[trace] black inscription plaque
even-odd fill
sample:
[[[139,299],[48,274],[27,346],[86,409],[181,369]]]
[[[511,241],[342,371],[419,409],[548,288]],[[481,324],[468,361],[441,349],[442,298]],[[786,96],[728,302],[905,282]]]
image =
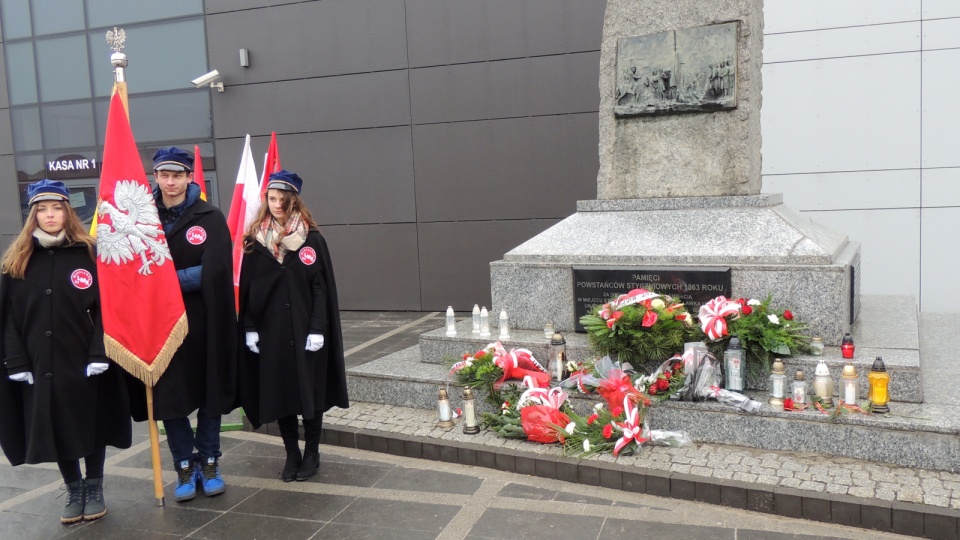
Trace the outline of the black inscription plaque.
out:
[[[626,293],[633,289],[641,288],[661,294],[668,295],[685,304],[686,310],[695,316],[701,305],[720,295],[730,297],[732,291],[731,278],[731,271],[729,267],[654,267],[640,268],[634,267],[582,266],[573,268],[575,331],[583,334],[585,330],[579,322],[580,317],[589,313],[593,306],[605,303],[613,297]]]

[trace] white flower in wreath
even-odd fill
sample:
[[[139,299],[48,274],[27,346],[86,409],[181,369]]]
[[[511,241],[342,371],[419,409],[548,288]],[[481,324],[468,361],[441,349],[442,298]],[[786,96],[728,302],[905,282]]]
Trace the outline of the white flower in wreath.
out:
[[[664,308],[665,304],[663,300],[658,298],[651,300],[651,307],[658,310]]]
[[[604,403],[603,402],[599,402],[595,404],[593,408],[597,412],[601,411],[604,407]]]
[[[590,442],[588,439],[584,439],[583,444],[583,448],[584,452],[589,452],[591,448]]]
[[[569,422],[564,429],[569,435],[573,435],[575,428],[576,427],[574,422]]]
[[[762,302],[758,300],[754,299],[749,299],[747,303],[748,305],[753,306],[757,306],[762,305]]]
[[[767,315],[768,320],[773,324],[779,324],[780,322],[778,317],[774,314],[771,314]]]

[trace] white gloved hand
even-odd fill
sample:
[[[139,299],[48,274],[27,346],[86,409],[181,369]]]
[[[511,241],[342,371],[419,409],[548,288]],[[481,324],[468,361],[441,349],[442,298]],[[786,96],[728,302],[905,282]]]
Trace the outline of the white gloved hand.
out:
[[[31,385],[35,384],[34,383],[32,373],[28,372],[23,372],[9,375],[9,379],[13,381],[20,382],[25,382]]]
[[[107,370],[109,366],[109,364],[102,362],[93,362],[87,365],[86,372],[86,376],[88,377],[101,374]]]
[[[245,335],[246,346],[254,353],[259,354],[259,350],[258,346],[259,338],[258,332],[246,332]]]
[[[310,334],[307,339],[306,348],[304,348],[308,351],[315,352],[319,350],[323,347],[324,342],[324,338],[322,334]]]

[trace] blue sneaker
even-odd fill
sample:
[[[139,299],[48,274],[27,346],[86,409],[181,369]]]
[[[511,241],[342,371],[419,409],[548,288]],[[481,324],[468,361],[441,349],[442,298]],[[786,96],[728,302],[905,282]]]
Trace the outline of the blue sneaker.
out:
[[[213,457],[201,458],[200,466],[196,473],[197,477],[201,484],[204,494],[208,497],[224,493],[225,489],[225,484],[219,472],[218,459]]]
[[[195,497],[197,492],[196,485],[196,477],[198,469],[194,464],[192,460],[184,460],[174,465],[178,475],[177,485],[174,492],[174,497],[177,502],[182,502],[191,500]]]

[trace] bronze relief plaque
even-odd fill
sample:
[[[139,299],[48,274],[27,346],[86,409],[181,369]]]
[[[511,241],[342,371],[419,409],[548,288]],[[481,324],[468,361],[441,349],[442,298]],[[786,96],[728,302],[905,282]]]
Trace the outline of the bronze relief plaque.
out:
[[[737,41],[739,22],[731,22],[618,39],[616,72],[617,80],[614,112],[618,117],[685,112],[715,111],[735,108],[737,101]]]

